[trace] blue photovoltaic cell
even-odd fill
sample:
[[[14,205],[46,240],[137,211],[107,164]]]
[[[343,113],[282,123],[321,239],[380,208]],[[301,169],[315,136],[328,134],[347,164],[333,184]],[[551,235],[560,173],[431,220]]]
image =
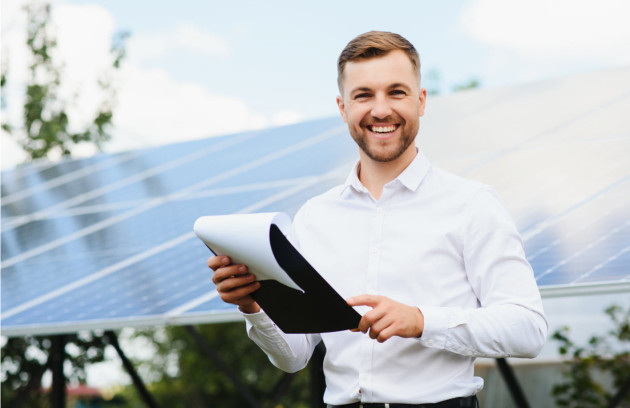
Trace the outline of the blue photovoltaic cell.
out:
[[[23,324],[33,320],[48,324],[74,321],[124,318],[130,316],[160,315],[212,290],[209,272],[203,269],[203,260],[208,254],[207,248],[191,239],[180,246],[165,251],[163,256],[150,258],[76,289],[75,297],[65,296],[55,298],[7,319],[6,325]]]
[[[96,188],[96,180],[86,181],[85,174],[89,175],[98,169],[113,169],[134,157],[133,153],[112,155],[99,155],[89,159],[84,159],[79,161],[63,162],[57,166],[47,168],[40,173],[27,171],[28,167],[38,168],[34,166],[23,166],[6,175],[2,173],[2,217],[23,215],[42,210],[46,210],[51,206],[56,205],[65,197],[71,197],[75,194],[82,194]],[[15,200],[16,196],[20,196],[23,198]],[[68,171],[61,171],[65,167]],[[71,180],[71,182],[64,182],[64,180]]]
[[[2,329],[8,335],[64,332],[85,328],[119,328],[128,325],[204,322],[238,317],[234,306],[223,303],[215,293],[205,261],[211,252],[191,233],[194,221],[200,216],[244,212],[283,211],[292,216],[306,200],[342,182],[358,156],[356,147],[339,117],[299,124],[194,141],[120,154],[97,156],[50,165],[28,165],[2,173]],[[520,121],[519,132],[498,132],[492,137],[474,127],[501,117],[509,123],[541,114],[525,110],[521,98],[541,98],[554,87],[547,86],[497,92],[471,105],[463,93],[459,104],[437,106],[431,115],[439,120],[423,124],[419,145],[426,146],[429,158],[454,172],[490,184],[500,193],[523,235],[527,255],[541,288],[581,285],[626,284],[630,281],[630,163],[630,122],[619,114],[630,100],[611,90],[608,96],[598,93],[598,100],[536,121]]]
[[[189,310],[190,314],[202,313],[215,312],[219,312],[232,311],[236,312],[236,306],[224,303],[220,298],[216,297],[208,301],[203,303]]]
[[[213,286],[210,280],[210,271],[203,265],[210,252],[195,236],[190,239],[174,248],[170,249],[74,290],[72,297],[60,296],[3,320],[7,326],[25,324],[31,321],[40,321],[44,325],[60,324],[70,321],[76,322],[126,318],[131,315],[137,318],[164,314],[183,304],[213,291]],[[216,298],[191,309],[191,312],[235,309]],[[331,187],[333,182],[316,184],[311,192],[322,192]],[[282,203],[296,209],[303,200],[293,199]],[[188,214],[187,208],[171,209],[172,214]],[[261,211],[270,211],[268,207],[261,207]]]
[[[27,275],[41,284],[17,288],[9,293],[3,293],[2,300],[3,311],[11,304],[22,303],[35,296],[40,296],[60,286],[67,285],[83,276],[91,274],[169,240],[190,232],[195,219],[210,212],[217,215],[237,212],[252,202],[260,201],[281,190],[267,189],[246,193],[234,194],[230,197],[208,197],[199,199],[170,202],[149,209],[130,218],[88,235],[82,239],[74,240],[62,246],[30,259],[23,264],[18,263],[3,270],[3,290],[15,275]],[[54,274],[55,279],[47,278]]]

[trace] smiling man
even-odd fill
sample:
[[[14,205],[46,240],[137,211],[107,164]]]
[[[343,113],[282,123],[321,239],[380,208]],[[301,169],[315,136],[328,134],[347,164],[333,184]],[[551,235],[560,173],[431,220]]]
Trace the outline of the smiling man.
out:
[[[547,327],[540,296],[517,229],[493,190],[482,184],[457,177],[431,164],[414,143],[426,102],[426,90],[420,87],[420,60],[414,46],[399,35],[386,32],[369,32],[352,39],[338,59],[339,110],[359,148],[359,160],[344,184],[308,201],[296,214],[290,239],[303,255],[348,302],[363,313],[357,330],[316,334],[285,334],[277,328],[250,295],[260,287],[245,265],[232,265],[226,256],[211,257],[207,263],[213,270],[213,281],[223,301],[238,305],[246,320],[248,336],[265,351],[274,365],[290,373],[304,368],[320,340],[327,346],[323,370],[326,377],[325,401],[329,407],[477,407],[476,393],[483,387],[483,380],[474,376],[473,364],[476,357],[535,357],[545,343]]]
[[[346,61],[342,53],[339,64],[339,87],[342,95],[336,98],[342,116],[353,138],[359,147],[360,160],[363,172],[360,178],[364,184],[376,176],[376,180],[366,186],[377,200],[380,196],[383,183],[392,180],[408,166],[416,155],[414,141],[419,129],[419,117],[423,116],[427,90],[420,88],[419,59],[416,64],[404,51],[397,49],[375,58],[353,60],[351,54],[358,51],[350,47],[343,52],[350,58]],[[372,185],[376,191],[371,190]]]

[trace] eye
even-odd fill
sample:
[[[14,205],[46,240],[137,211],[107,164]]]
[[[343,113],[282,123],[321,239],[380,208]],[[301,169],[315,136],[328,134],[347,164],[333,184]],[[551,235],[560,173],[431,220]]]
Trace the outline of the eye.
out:
[[[370,97],[371,95],[369,93],[365,92],[357,94],[354,97],[355,100],[361,99],[365,99]]]
[[[397,96],[405,96],[406,94],[407,93],[403,90],[399,89],[395,89],[390,92],[390,95]]]

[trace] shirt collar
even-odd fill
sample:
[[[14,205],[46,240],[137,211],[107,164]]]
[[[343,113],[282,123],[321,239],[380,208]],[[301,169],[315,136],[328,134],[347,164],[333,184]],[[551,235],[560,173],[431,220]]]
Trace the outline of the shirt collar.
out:
[[[389,183],[398,183],[411,191],[416,191],[422,182],[422,181],[428,172],[430,167],[430,162],[419,149],[414,159],[400,175]],[[341,191],[341,194],[345,193],[350,188],[352,188],[358,192],[368,192],[368,191],[359,180],[358,174],[360,166],[360,161],[357,161],[348,175]]]

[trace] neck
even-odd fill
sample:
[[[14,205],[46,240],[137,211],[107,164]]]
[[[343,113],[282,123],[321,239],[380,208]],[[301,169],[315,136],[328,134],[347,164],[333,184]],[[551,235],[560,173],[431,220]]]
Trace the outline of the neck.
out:
[[[360,156],[359,179],[376,200],[380,200],[384,186],[397,177],[404,171],[417,155],[417,151],[414,144],[399,157],[393,161],[385,162],[380,162],[372,160],[362,151],[360,151]]]

